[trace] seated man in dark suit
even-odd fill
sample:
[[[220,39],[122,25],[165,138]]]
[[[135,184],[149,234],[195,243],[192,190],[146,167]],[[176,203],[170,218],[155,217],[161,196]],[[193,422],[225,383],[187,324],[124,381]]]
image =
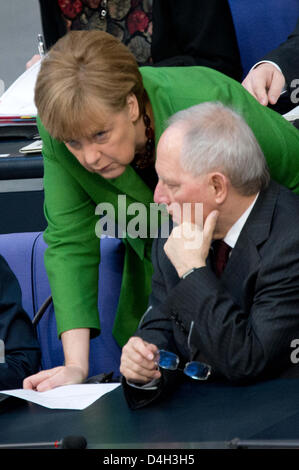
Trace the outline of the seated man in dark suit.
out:
[[[35,336],[33,327],[28,316],[22,308],[21,297],[21,291],[17,280],[6,262],[2,256],[0,256],[0,338],[1,342],[0,377],[0,390],[8,389],[21,388],[23,379],[27,376],[37,372],[40,364],[40,354],[38,342]]]
[[[152,254],[154,269],[150,304],[140,323],[139,329],[123,348],[121,363],[124,391],[131,407],[143,406],[157,397],[185,375],[198,379],[202,385],[205,380],[219,380],[245,384],[252,381],[280,377],[299,376],[298,369],[291,361],[291,342],[299,336],[299,233],[297,225],[299,218],[299,197],[270,179],[264,156],[252,132],[240,115],[218,103],[204,103],[175,114],[158,144],[156,166],[159,180],[155,193],[155,201],[166,205],[175,225],[168,239],[158,238],[154,241]],[[202,203],[202,213],[198,209],[198,203]]]

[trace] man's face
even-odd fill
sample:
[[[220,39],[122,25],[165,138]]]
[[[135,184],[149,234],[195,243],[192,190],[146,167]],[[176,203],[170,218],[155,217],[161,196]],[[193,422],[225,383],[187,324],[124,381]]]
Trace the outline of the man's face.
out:
[[[199,225],[203,223],[209,213],[213,208],[212,189],[208,183],[209,179],[208,175],[193,176],[190,172],[183,170],[180,163],[180,156],[183,138],[183,130],[177,127],[168,129],[161,137],[157,150],[156,169],[159,179],[154,195],[155,202],[159,204],[165,204],[167,210],[172,217],[175,223],[180,224],[184,221],[190,221]]]

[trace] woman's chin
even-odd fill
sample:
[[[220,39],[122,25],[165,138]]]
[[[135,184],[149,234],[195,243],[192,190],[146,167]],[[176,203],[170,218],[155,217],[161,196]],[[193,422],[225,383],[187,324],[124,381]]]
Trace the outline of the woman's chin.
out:
[[[113,179],[118,177],[122,175],[126,169],[126,166],[119,165],[121,166],[113,167],[109,168],[105,171],[98,172],[103,178],[108,179]]]

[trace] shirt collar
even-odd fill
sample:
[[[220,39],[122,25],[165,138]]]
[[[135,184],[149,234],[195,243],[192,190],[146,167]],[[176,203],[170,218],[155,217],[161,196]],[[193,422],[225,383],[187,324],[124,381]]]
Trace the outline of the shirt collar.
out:
[[[232,248],[234,248],[237,242],[239,236],[251,212],[258,197],[259,193],[258,193],[255,198],[253,202],[251,204],[241,216],[233,225],[229,230],[223,240]]]

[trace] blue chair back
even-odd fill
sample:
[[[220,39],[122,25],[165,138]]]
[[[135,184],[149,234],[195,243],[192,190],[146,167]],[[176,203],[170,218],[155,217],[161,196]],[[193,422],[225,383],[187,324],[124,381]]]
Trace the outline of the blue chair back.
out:
[[[297,21],[299,17],[299,0],[228,0],[230,5],[240,51],[241,59],[244,75],[245,76],[253,65],[261,59],[265,55],[287,39],[288,35],[294,30]]]
[[[119,369],[121,349],[116,342],[112,334],[112,330],[120,291],[122,277],[124,248],[122,242],[118,239],[103,237],[101,241],[101,261],[99,269],[99,295],[98,306],[100,314],[101,334],[90,341],[89,376],[105,373],[113,372],[115,377],[119,376]],[[31,233],[19,233],[0,235],[0,253],[6,260],[15,274],[20,284],[22,292],[23,307],[32,320],[38,310],[51,293],[47,275],[44,264],[44,254],[46,247],[42,232],[33,232]],[[64,359],[62,345],[57,336],[57,330],[53,304],[50,304],[37,326],[37,332],[42,354],[42,369],[47,369],[63,364]]]

